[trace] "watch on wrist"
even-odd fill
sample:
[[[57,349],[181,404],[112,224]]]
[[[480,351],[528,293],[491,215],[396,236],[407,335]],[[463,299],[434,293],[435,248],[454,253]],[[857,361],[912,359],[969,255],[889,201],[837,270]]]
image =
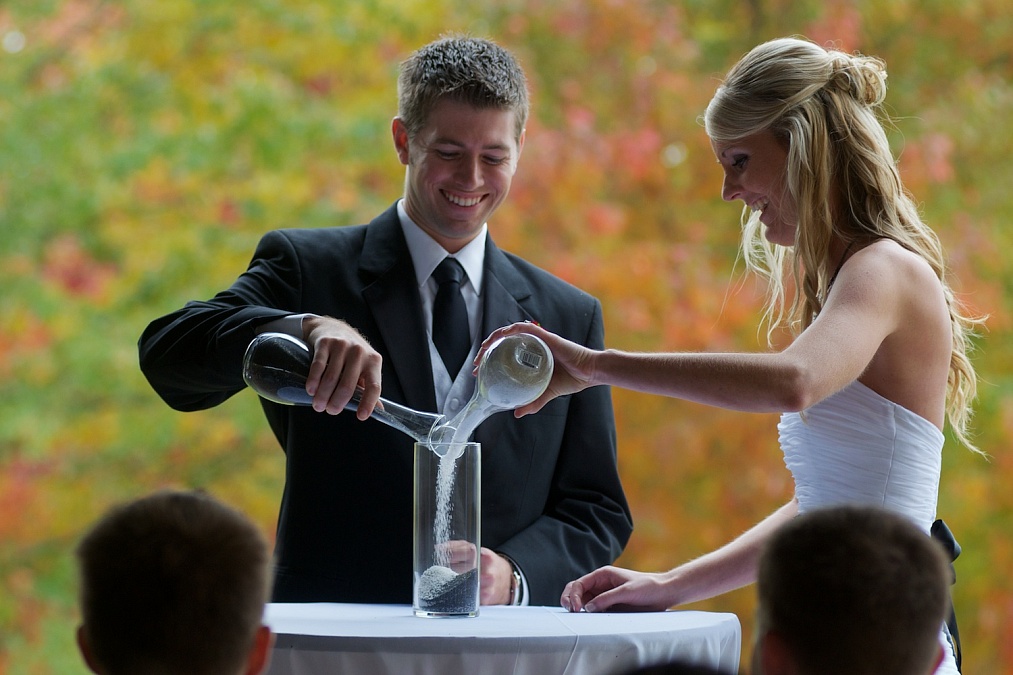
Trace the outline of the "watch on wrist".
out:
[[[511,561],[512,574],[510,582],[510,587],[509,600],[508,604],[516,606],[520,604],[523,585],[520,573],[516,566]]]

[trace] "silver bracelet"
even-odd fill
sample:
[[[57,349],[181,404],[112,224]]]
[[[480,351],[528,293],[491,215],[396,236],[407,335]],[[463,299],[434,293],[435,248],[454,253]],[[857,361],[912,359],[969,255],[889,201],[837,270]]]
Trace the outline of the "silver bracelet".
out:
[[[521,575],[518,569],[511,562],[512,572],[510,587],[510,599],[508,604],[516,606],[520,605],[522,589],[523,587]]]

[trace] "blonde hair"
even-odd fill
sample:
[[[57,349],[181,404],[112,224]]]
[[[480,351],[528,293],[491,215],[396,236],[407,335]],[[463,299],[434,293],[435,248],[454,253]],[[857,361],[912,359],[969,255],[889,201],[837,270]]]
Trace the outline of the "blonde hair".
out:
[[[707,107],[703,118],[707,133],[714,142],[731,142],[768,129],[788,145],[786,189],[797,206],[798,216],[794,247],[773,246],[762,237],[758,212],[743,213],[742,256],[748,269],[768,280],[769,295],[765,313],[769,340],[777,327],[786,326],[796,335],[809,326],[824,304],[836,261],[829,261],[830,242],[835,238],[851,243],[888,238],[925,259],[940,280],[949,310],[952,332],[952,347],[947,387],[947,415],[956,437],[967,447],[976,450],[968,435],[972,401],[976,396],[977,377],[968,356],[973,328],[984,320],[963,315],[946,278],[945,260],[938,237],[921,219],[916,206],[902,184],[881,120],[887,75],[882,59],[824,48],[804,39],[782,38],[756,46],[730,70]],[[788,306],[786,285],[789,274],[797,289]]]

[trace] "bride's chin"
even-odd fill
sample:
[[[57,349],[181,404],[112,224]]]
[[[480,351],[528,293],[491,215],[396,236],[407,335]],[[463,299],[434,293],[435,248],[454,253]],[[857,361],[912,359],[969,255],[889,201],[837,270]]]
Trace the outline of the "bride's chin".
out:
[[[788,234],[768,226],[764,232],[764,237],[769,243],[784,246],[794,246],[794,238],[783,236]]]

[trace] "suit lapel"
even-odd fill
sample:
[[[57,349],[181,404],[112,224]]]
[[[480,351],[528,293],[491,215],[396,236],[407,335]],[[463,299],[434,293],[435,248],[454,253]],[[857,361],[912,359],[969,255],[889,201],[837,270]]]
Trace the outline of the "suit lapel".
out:
[[[483,293],[484,298],[481,339],[497,328],[516,322],[534,319],[525,305],[530,303],[532,292],[527,282],[517,271],[505,254],[495,245],[490,236],[487,240],[485,259],[486,270]]]
[[[396,377],[404,397],[405,404],[417,410],[434,411],[436,407],[429,350],[415,273],[395,208],[391,207],[371,222],[364,242],[359,271],[364,283],[362,297],[372,313],[382,339],[387,348],[385,359]],[[496,328],[516,322],[536,319],[525,306],[531,302],[532,294],[529,284],[491,238],[487,238],[483,298],[482,339]],[[389,390],[391,383],[385,381],[384,389]]]
[[[525,278],[520,274],[507,256],[488,238],[486,248],[486,274],[483,284],[484,312],[482,322],[482,339],[497,328],[521,321],[536,320],[531,289]],[[475,433],[474,439],[486,446],[510,447],[510,439],[516,437],[517,426],[510,423],[513,413],[503,412],[492,416],[481,424]]]
[[[428,346],[415,273],[394,206],[372,221],[368,228],[360,263],[360,275],[364,282],[362,297],[372,313],[382,339],[387,348],[384,358],[394,373],[403,392],[405,404],[420,411],[436,411],[436,405]],[[384,389],[388,390],[388,383],[384,381]]]

